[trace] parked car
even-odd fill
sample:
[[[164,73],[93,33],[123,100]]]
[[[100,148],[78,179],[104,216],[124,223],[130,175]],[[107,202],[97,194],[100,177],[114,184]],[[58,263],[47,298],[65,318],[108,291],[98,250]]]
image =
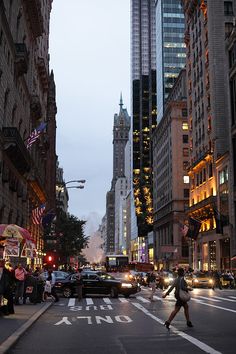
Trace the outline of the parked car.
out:
[[[89,271],[83,272],[82,270],[83,288],[83,295],[94,294],[100,294],[109,295],[114,298],[121,294],[127,297],[140,291],[140,286],[135,282],[125,281],[121,281],[116,279],[109,274],[104,272]],[[57,291],[63,295],[64,297],[68,298],[76,294],[76,273],[68,276],[64,279],[56,281],[55,287]]]
[[[203,272],[199,272],[192,275],[192,281],[191,285],[189,284],[189,280],[187,283],[192,287],[194,288],[198,288],[202,287],[214,289],[215,285],[215,281],[213,277],[208,273]]]

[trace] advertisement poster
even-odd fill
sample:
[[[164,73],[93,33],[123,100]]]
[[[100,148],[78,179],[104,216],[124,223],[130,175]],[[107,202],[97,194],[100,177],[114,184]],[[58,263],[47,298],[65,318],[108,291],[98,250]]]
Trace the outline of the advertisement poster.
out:
[[[11,239],[7,239],[5,243],[5,250],[4,248],[5,257],[8,256],[13,256],[18,257],[19,255],[19,243],[18,239],[10,238]]]
[[[26,240],[25,244],[24,245],[21,253],[21,257],[34,258],[36,255],[36,250],[35,243],[30,240]]]

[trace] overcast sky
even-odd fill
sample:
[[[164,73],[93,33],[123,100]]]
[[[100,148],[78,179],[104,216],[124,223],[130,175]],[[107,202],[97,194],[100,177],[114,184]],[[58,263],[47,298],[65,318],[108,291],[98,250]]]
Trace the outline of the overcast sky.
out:
[[[92,232],[105,214],[106,202],[106,192],[110,189],[112,176],[112,134],[114,114],[119,112],[119,106],[120,92],[122,91],[124,104],[130,115],[130,0],[54,0],[51,14],[50,31],[50,68],[54,70],[57,96],[57,153],[61,167],[63,168],[65,181],[77,179],[86,179],[85,189],[69,189],[69,212],[80,219],[89,220],[88,227]],[[71,186],[76,184],[67,184]]]

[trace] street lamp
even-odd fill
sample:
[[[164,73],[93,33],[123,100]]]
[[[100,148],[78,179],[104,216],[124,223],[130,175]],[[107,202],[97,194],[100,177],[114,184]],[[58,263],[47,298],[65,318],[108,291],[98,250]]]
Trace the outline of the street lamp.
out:
[[[83,183],[83,184],[87,181],[83,179],[84,180],[72,180],[65,182],[65,185],[69,183],[75,182],[76,183]],[[67,188],[68,188],[68,187],[67,186]]]

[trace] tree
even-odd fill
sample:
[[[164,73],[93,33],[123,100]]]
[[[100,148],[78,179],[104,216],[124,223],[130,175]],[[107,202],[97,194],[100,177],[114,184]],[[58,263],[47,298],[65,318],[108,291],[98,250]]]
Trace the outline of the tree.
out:
[[[88,237],[85,236],[84,231],[84,227],[87,221],[80,220],[74,215],[64,213],[60,213],[57,217],[56,226],[56,232],[58,239],[58,254],[62,263],[68,263],[69,257],[75,256],[79,256],[83,248],[87,246],[88,242]]]

